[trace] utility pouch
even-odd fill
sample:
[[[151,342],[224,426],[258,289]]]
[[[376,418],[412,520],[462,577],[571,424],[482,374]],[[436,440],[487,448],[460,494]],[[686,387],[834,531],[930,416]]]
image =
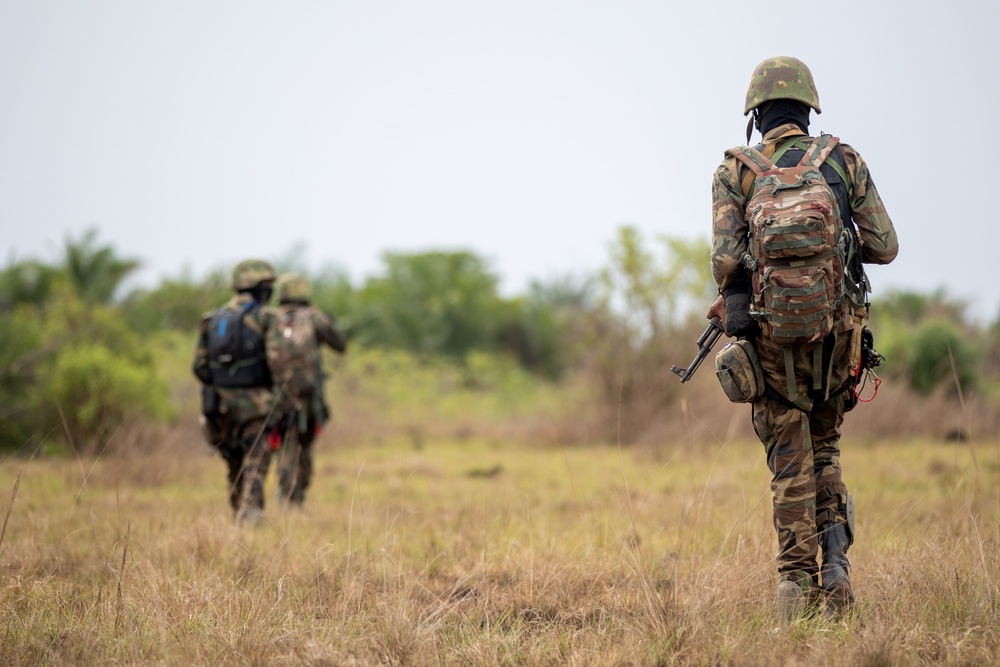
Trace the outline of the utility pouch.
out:
[[[209,420],[217,420],[222,414],[221,405],[221,401],[215,386],[210,384],[204,384],[202,387],[201,401],[202,405],[202,414]]]
[[[759,361],[751,343],[745,339],[728,343],[716,356],[716,375],[727,397],[734,403],[750,403],[763,396],[765,389],[762,370]]]
[[[850,348],[850,370],[856,373],[861,363],[862,335],[864,328],[864,324],[867,319],[867,313],[863,310],[859,309],[854,311],[852,315],[853,321],[853,327],[851,335]]]

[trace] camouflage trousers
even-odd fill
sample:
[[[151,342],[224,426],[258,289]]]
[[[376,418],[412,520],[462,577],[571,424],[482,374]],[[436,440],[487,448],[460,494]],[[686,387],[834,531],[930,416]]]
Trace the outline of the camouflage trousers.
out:
[[[233,439],[221,444],[219,450],[228,467],[229,502],[235,514],[239,516],[240,512],[252,508],[264,510],[264,486],[270,462],[271,452],[266,433],[263,428],[264,420],[252,420],[243,426]]]
[[[781,578],[799,581],[808,578],[815,584],[819,573],[817,531],[847,520],[848,491],[843,481],[840,460],[840,436],[850,390],[846,385],[850,377],[850,333],[844,330],[814,344],[782,346],[762,337],[754,342],[769,392],[753,404],[753,426],[765,449],[770,472],[774,524],[778,539],[777,563]]]
[[[286,429],[280,454],[279,473],[279,490],[280,498],[299,505],[304,501],[306,490],[310,484],[313,472],[313,443],[316,437],[318,424],[314,416],[314,410],[294,410],[290,415],[289,424]]]
[[[223,418],[225,439],[217,446],[228,467],[229,501],[238,518],[245,509],[264,509],[264,483],[269,467],[271,452],[265,425],[277,422],[281,414],[275,410],[275,399],[269,387],[236,388],[220,388],[218,392],[225,413]]]

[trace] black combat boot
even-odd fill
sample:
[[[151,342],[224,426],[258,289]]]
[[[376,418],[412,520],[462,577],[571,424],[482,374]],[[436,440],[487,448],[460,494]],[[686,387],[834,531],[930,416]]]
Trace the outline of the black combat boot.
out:
[[[827,611],[835,614],[844,610],[855,601],[849,579],[850,565],[846,555],[851,542],[846,524],[830,522],[825,524],[818,532],[818,538],[822,551],[821,586],[826,602]]]

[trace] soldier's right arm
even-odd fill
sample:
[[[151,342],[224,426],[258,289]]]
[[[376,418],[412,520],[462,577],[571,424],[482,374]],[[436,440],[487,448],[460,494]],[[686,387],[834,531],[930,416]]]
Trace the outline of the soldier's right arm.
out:
[[[346,352],[347,341],[345,336],[338,330],[332,317],[316,309],[313,309],[313,324],[318,341],[326,344],[336,351],[342,353]]]
[[[204,384],[211,384],[212,378],[209,366],[208,353],[208,337],[207,333],[209,316],[205,315],[201,320],[199,324],[199,332],[193,360],[192,369],[196,377]]]
[[[739,185],[736,159],[728,156],[716,171],[713,180],[713,199],[712,203],[713,219],[711,261],[713,276],[720,292],[732,283],[750,278],[740,258],[748,251],[748,224],[745,218],[745,209],[746,201]]]

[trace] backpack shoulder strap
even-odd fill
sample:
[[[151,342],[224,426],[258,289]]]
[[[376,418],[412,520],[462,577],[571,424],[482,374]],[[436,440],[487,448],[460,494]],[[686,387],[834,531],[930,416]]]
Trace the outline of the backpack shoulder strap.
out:
[[[754,174],[759,175],[769,170],[774,168],[774,164],[763,154],[754,147],[746,146],[739,146],[727,150],[726,155],[734,157],[741,163],[750,169]]]
[[[823,163],[830,166],[838,175],[844,183],[848,190],[849,197],[853,191],[853,185],[848,176],[846,165],[839,142],[839,138],[833,138],[838,142]],[[796,141],[791,142],[772,158],[777,163],[783,153],[788,149],[796,149],[804,151],[808,151],[810,144],[807,136],[799,136]]]
[[[752,196],[754,182],[757,176],[768,170],[773,169],[775,165],[768,157],[774,153],[774,143],[760,147],[739,146],[726,151],[726,155],[735,157],[739,163],[748,168],[741,180],[740,184],[742,193],[747,200]]]
[[[767,144],[761,152],[770,159],[776,166],[778,162],[789,149],[796,148],[804,150],[808,147],[802,144],[803,135],[793,135],[793,136],[777,140]],[[755,185],[755,180],[749,180],[750,174],[748,171],[747,177],[742,184],[743,188],[744,196],[748,199],[753,196]]]
[[[768,146],[773,154],[771,159],[776,165],[786,152],[794,148],[802,150],[806,150],[807,146],[803,145],[802,140],[807,137],[800,135],[793,135],[782,140],[778,140]]]
[[[799,166],[809,165],[818,168],[825,162],[839,142],[839,138],[826,134],[822,134],[812,142],[800,161]]]
[[[853,185],[850,180],[846,168],[846,161],[845,163],[842,150],[834,150],[826,160],[825,164],[829,165],[838,175],[847,187],[850,198],[853,192]]]

